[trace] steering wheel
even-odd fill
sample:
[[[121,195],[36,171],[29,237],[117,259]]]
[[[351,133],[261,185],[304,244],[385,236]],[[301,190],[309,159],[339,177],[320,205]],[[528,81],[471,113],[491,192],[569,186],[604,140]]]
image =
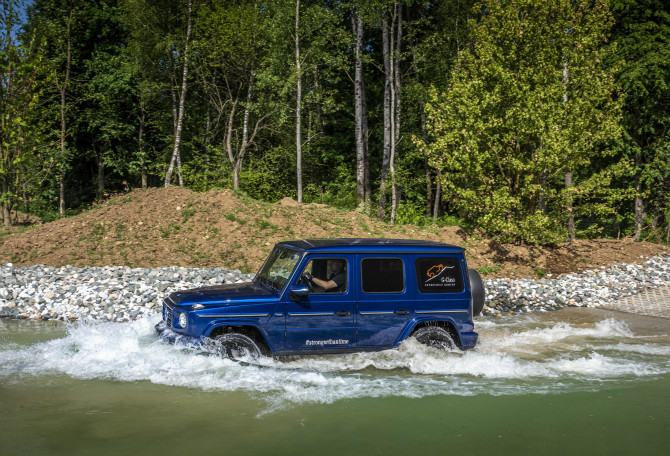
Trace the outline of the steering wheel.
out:
[[[300,282],[308,287],[309,291],[312,292],[314,291],[313,285],[310,279],[306,274],[307,273],[303,273],[300,277]]]

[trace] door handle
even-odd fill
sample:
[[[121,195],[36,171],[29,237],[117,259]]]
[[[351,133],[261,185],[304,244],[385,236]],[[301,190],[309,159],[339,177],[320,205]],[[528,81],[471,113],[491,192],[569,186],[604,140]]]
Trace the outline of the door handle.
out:
[[[408,310],[398,310],[394,312],[398,315],[409,315],[410,313],[410,311]]]
[[[337,314],[335,315],[340,316],[350,316],[351,314],[351,312],[345,311],[340,311],[335,313]]]

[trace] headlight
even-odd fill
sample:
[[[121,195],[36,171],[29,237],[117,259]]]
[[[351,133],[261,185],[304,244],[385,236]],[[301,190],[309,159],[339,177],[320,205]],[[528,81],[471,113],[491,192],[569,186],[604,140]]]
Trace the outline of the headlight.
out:
[[[178,319],[179,324],[181,328],[186,328],[187,324],[187,314],[185,313],[180,313]]]

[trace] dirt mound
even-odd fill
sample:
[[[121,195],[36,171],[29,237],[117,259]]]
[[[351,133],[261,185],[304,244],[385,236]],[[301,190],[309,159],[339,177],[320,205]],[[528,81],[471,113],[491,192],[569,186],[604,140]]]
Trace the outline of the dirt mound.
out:
[[[178,187],[137,189],[127,194],[114,196],[104,203],[78,216],[36,226],[22,232],[6,232],[0,238],[0,262],[10,262],[20,265],[38,264],[87,266],[126,265],[141,267],[174,265],[204,267],[221,266],[240,269],[245,272],[256,271],[274,243],[288,239],[343,237],[379,237],[435,240],[466,247],[470,264],[489,276],[540,276],[546,273],[572,272],[616,262],[634,262],[659,253],[670,253],[668,249],[655,244],[605,240],[585,241],[581,240],[552,249],[529,246],[501,245],[476,233],[469,235],[458,227],[434,227],[392,226],[356,212],[347,212],[323,205],[304,205],[288,198],[277,204],[261,202],[228,190],[199,193]]]
[[[298,207],[302,204],[292,198],[288,197],[285,197],[279,201],[279,204],[283,206],[294,207]]]

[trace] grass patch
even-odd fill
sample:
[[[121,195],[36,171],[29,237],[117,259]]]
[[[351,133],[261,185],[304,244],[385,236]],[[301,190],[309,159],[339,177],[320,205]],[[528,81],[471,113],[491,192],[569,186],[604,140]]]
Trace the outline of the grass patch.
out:
[[[534,268],[533,270],[538,278],[540,278],[540,279],[546,276],[547,274],[547,273],[546,269],[542,268]]]
[[[105,234],[106,230],[104,224],[99,224],[92,229],[86,236],[83,236],[83,239],[92,242],[96,243],[100,243]]]
[[[485,275],[494,274],[500,271],[503,268],[499,265],[486,265],[488,266],[483,266],[477,269],[478,271],[481,275]]]
[[[277,231],[278,229],[277,225],[272,224],[268,221],[260,219],[255,219],[255,224],[259,229],[264,230],[270,229],[273,231]]]
[[[241,225],[242,225],[246,224],[246,220],[244,220],[234,214],[233,212],[224,214],[224,217],[228,220],[232,222],[236,222]]]
[[[122,223],[118,223],[116,226],[116,236],[117,240],[122,241],[126,240],[126,232],[125,234],[126,229],[125,225]]]
[[[174,235],[178,234],[181,228],[181,226],[173,222],[166,227],[164,228],[159,228],[159,229],[161,233],[161,238],[167,239],[168,238],[173,235]]]
[[[194,215],[196,211],[193,209],[185,209],[181,211],[182,217],[182,223],[188,222],[187,221],[188,219]]]

